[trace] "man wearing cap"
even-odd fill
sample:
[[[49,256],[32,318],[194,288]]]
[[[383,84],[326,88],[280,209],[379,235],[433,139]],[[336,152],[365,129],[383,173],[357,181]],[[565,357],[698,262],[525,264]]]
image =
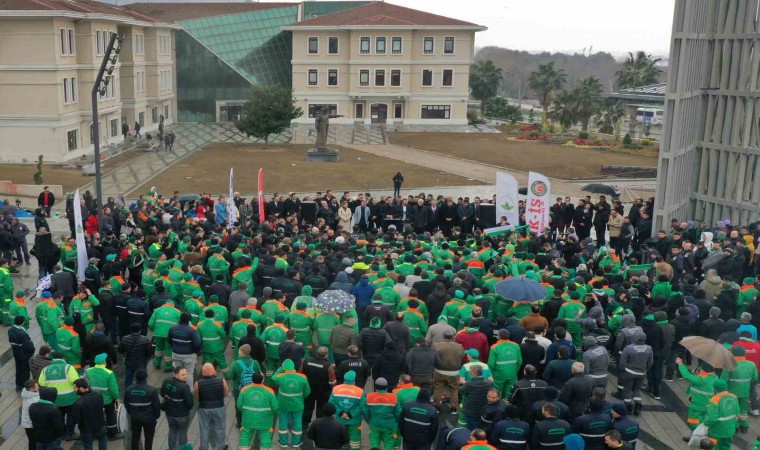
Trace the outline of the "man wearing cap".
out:
[[[243,387],[235,405],[242,413],[242,426],[240,436],[240,445],[239,450],[250,450],[255,433],[259,434],[260,449],[265,450],[270,450],[272,446],[272,436],[275,418],[279,408],[279,403],[273,390],[263,384],[263,375],[256,373],[253,377],[253,384]]]
[[[25,326],[24,316],[19,315],[14,318],[13,326],[8,330],[8,338],[12,349],[16,370],[15,376],[16,392],[21,392],[24,388],[24,382],[30,378],[30,368],[29,361],[34,355],[35,348]]]
[[[280,367],[273,376],[273,383],[279,387],[277,397],[279,406],[278,421],[278,433],[280,446],[284,448],[290,445],[295,449],[301,445],[302,437],[302,418],[306,397],[311,393],[309,383],[304,374],[296,372],[293,360],[285,359]],[[290,434],[290,444],[288,443]]]
[[[443,308],[442,315],[446,315],[447,323],[456,329],[459,329],[460,326],[459,321],[459,308],[464,305],[464,291],[458,289],[455,291],[454,296],[450,301],[445,304]]]
[[[356,372],[349,370],[343,377],[345,383],[335,386],[332,390],[328,403],[336,408],[337,421],[347,427],[351,449],[355,450],[360,448],[361,440],[362,406],[365,401],[364,389],[355,384],[356,376]],[[318,423],[314,421],[314,426]]]
[[[639,426],[638,422],[629,416],[628,413],[627,408],[624,403],[613,403],[611,414],[612,418],[611,429],[618,431],[621,435],[623,440],[631,445],[631,447],[635,449],[639,431]]]
[[[69,308],[72,315],[78,312],[80,315],[88,335],[92,332],[94,325],[94,307],[100,306],[100,302],[96,296],[92,294],[88,288],[82,288],[79,293],[71,302]]]
[[[488,365],[478,360],[479,354],[478,350],[474,349],[467,349],[465,352],[466,363],[462,365],[459,371],[459,383],[464,384],[471,379],[471,374],[470,369],[475,366],[481,367],[483,372],[483,377],[493,381],[492,373]]]
[[[71,413],[72,406],[77,399],[77,395],[74,389],[74,382],[80,377],[76,369],[65,361],[62,354],[56,351],[52,355],[51,364],[44,368],[40,375],[38,382],[40,387],[56,388],[57,392],[54,404],[60,409],[62,415],[66,416],[65,440],[73,440],[77,437],[74,433],[74,422]]]
[[[398,447],[398,420],[400,413],[400,406],[396,395],[392,393],[387,393],[388,382],[382,377],[375,380],[375,391],[367,394],[363,404],[363,414],[365,419],[370,427],[370,446],[374,448],[379,448],[383,446],[385,450],[391,450]]]
[[[30,324],[30,320],[28,311],[25,303],[26,297],[26,292],[22,290],[17,291],[15,296],[9,305],[9,316],[11,324],[15,324],[15,317],[19,316],[23,317],[24,321],[24,327],[28,328]]]
[[[696,373],[692,374],[688,367],[683,362],[680,357],[675,359],[679,372],[690,384],[686,392],[690,398],[690,402],[687,417],[687,424],[692,431],[703,421],[709,401],[714,396],[714,383],[719,379],[714,372],[713,367],[706,362],[702,362]]]
[[[522,363],[522,356],[519,345],[509,340],[510,336],[509,330],[502,328],[499,332],[499,339],[495,344],[491,346],[488,364],[494,379],[494,386],[503,398],[508,398],[511,394],[513,386],[517,380],[518,373]]]
[[[89,264],[84,273],[85,278],[84,283],[86,287],[92,291],[97,292],[102,286],[102,277],[100,272],[98,266],[100,259],[95,257],[91,257],[88,261]]]
[[[204,304],[202,300],[203,296],[203,292],[200,290],[195,290],[192,294],[191,298],[184,303],[184,311],[190,315],[192,324],[197,325],[199,321],[203,317],[204,311]]]
[[[740,408],[739,403],[735,395],[728,392],[726,382],[721,379],[715,381],[713,386],[716,393],[707,404],[705,415],[702,423],[708,427],[708,436],[712,441],[716,443],[715,450],[731,450],[733,437],[736,433],[738,421],[737,418],[740,413]]]
[[[119,391],[118,382],[113,371],[106,367],[107,353],[102,353],[95,356],[94,361],[94,367],[88,368],[85,374],[91,389],[100,393],[103,398],[103,408],[105,412],[107,437],[110,439],[118,439],[124,436],[118,432],[117,424],[116,409],[117,401],[119,397]]]
[[[67,363],[73,365],[77,370],[81,370],[82,366],[82,351],[79,334],[73,329],[74,319],[70,316],[65,318],[64,325],[56,331],[56,342]]]
[[[42,332],[44,342],[51,346],[54,350],[58,350],[56,338],[56,332],[63,322],[64,313],[62,307],[54,300],[52,295],[48,290],[42,293],[42,299],[35,309],[35,315]]]
[[[198,331],[190,325],[191,318],[188,313],[181,313],[179,324],[170,328],[167,339],[172,351],[172,361],[174,367],[183,367],[187,369],[187,384],[192,387],[195,367],[197,358],[197,354],[201,351],[201,340]]]
[[[179,323],[181,313],[174,305],[173,301],[167,300],[162,306],[154,310],[148,323],[148,328],[152,331],[155,342],[155,351],[153,359],[154,368],[160,368],[162,359],[165,373],[172,369],[172,351],[168,341],[169,330]]]
[[[140,369],[135,372],[136,383],[126,388],[123,401],[130,418],[131,438],[131,446],[132,450],[138,450],[141,435],[144,430],[145,436],[144,449],[153,449],[153,441],[156,425],[161,413],[159,396],[157,389],[147,383],[148,374],[144,369]]]
[[[747,433],[749,428],[748,413],[750,405],[750,397],[751,387],[757,383],[758,379],[758,373],[757,368],[753,362],[747,360],[745,347],[736,346],[731,349],[737,363],[737,368],[732,371],[724,369],[721,375],[721,379],[727,383],[728,391],[737,397],[740,411],[738,417],[739,431],[743,433]]]

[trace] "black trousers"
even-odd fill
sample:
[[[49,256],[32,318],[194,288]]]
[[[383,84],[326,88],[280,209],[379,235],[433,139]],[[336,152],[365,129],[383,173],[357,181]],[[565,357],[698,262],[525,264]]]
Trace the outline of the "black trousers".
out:
[[[116,405],[115,401],[105,405],[104,404],[104,409],[106,420],[106,428],[108,436],[114,435],[118,433],[117,418],[115,405]]]
[[[139,450],[139,444],[141,434],[144,430],[145,438],[144,450],[152,450],[153,440],[155,434],[156,422],[149,422],[147,423],[131,420],[131,450]]]
[[[331,389],[327,389],[323,392],[317,391],[312,391],[310,395],[306,399],[303,415],[303,422],[307,424],[311,423],[312,418],[315,408],[316,403],[316,417],[319,418],[325,416],[322,410],[324,406],[328,401],[331,393]]]
[[[16,379],[15,381],[17,390],[20,390],[24,388],[24,384],[26,380],[30,379],[30,370],[29,363],[28,359],[24,358],[16,358],[14,357],[16,369]]]
[[[35,438],[33,434],[33,428],[25,428],[25,430],[28,440],[29,446],[28,448],[32,450],[36,449],[36,442]]]

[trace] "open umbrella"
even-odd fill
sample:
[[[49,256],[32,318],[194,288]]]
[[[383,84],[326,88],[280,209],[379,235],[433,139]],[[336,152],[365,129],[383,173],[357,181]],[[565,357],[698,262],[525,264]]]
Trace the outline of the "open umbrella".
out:
[[[681,345],[687,349],[695,357],[705,361],[715,368],[725,368],[731,370],[736,369],[737,363],[733,354],[723,345],[712,339],[699,336],[687,336],[680,341]]]
[[[580,189],[583,191],[588,192],[596,194],[613,196],[617,194],[616,193],[615,189],[611,186],[603,184],[595,183],[585,185]]]
[[[177,200],[181,202],[197,201],[201,199],[201,195],[192,193],[186,193],[188,194],[183,194],[179,196]]]
[[[332,312],[341,314],[354,308],[355,306],[355,297],[352,295],[342,290],[334,289],[323,291],[316,299],[314,303],[314,307],[323,311]]]
[[[545,298],[547,294],[546,288],[534,280],[521,277],[507,278],[495,285],[496,293],[505,299],[512,300],[516,302],[534,302]]]

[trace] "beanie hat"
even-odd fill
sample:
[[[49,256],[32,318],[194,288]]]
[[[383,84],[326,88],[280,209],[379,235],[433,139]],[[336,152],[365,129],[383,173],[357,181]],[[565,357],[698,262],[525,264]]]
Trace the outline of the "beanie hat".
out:
[[[713,366],[706,362],[707,361],[702,361],[700,365],[700,368],[705,371],[710,372],[711,372],[714,370]]]
[[[70,326],[74,325],[74,321],[73,317],[69,316],[64,319],[64,324],[68,326]]]
[[[719,379],[715,381],[713,386],[716,393],[722,392],[727,390],[727,384],[725,380]]]
[[[388,383],[386,379],[382,377],[379,378],[375,380],[375,385],[376,389],[380,389],[383,390],[387,389],[388,385]]]
[[[106,353],[102,353],[97,355],[94,357],[94,363],[97,364],[103,364],[106,362],[107,358],[107,354]]]
[[[17,298],[24,297],[26,296],[26,292],[23,290],[18,290],[15,295]]]
[[[140,369],[136,371],[135,376],[138,382],[143,382],[147,379],[148,375],[146,370],[142,369]]]
[[[210,294],[209,301],[211,303],[218,303],[219,299],[219,298],[216,294],[212,294],[211,296]]]
[[[355,382],[356,376],[356,372],[352,370],[344,374],[344,381],[348,383],[352,384]]]
[[[329,403],[326,403],[322,408],[322,412],[325,416],[329,417],[335,415],[336,413],[336,408],[333,404]]]
[[[467,349],[465,352],[465,354],[477,359],[479,356],[479,352],[477,349],[471,348],[472,349]]]
[[[203,292],[200,290],[197,290],[193,291],[192,294],[191,294],[193,298],[200,298],[203,296]]]
[[[42,295],[42,298],[46,298],[47,299],[52,298],[52,294],[48,291],[44,291]]]
[[[709,316],[712,317],[716,318],[720,316],[721,312],[721,309],[718,307],[714,307],[716,306],[709,308]]]
[[[463,291],[459,290],[456,290],[455,293],[455,297],[459,299],[463,299],[464,298],[464,294]]]
[[[741,357],[746,356],[746,350],[744,347],[740,346],[734,346],[731,350],[733,355]]]
[[[626,405],[623,403],[616,403],[612,405],[612,410],[621,416],[625,416],[629,413],[628,412]]]

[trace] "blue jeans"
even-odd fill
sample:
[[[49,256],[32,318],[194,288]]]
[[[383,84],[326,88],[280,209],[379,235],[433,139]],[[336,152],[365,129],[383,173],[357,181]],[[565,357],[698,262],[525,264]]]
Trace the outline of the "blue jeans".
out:
[[[125,385],[124,389],[125,389],[131,385],[134,379],[134,376],[137,371],[141,369],[145,370],[147,368],[145,367],[133,367],[125,366]]]
[[[87,433],[82,433],[81,437],[84,449],[87,450],[92,450],[94,441],[98,441],[98,450],[106,450],[108,445],[108,441],[107,437],[106,428],[102,427],[101,429],[97,430],[93,430]]]
[[[53,441],[46,443],[37,442],[36,445],[36,449],[39,450],[57,450],[61,445],[61,440],[60,438]]]

